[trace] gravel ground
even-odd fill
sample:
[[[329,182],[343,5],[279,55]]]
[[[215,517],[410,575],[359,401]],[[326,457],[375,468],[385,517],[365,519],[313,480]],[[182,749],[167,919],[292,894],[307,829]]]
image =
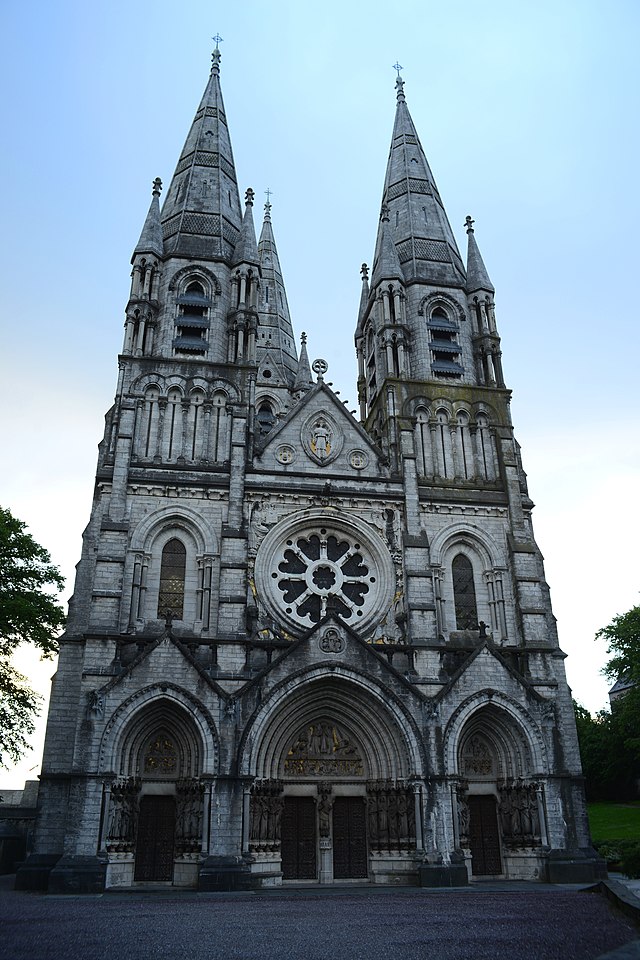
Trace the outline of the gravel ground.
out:
[[[597,894],[564,889],[431,891],[417,889],[316,892],[208,895],[166,893],[158,895],[123,894],[83,897],[59,897],[12,892],[5,877],[0,885],[0,958],[10,960],[156,960],[255,960],[371,960],[536,960],[590,960],[638,937],[638,930]]]

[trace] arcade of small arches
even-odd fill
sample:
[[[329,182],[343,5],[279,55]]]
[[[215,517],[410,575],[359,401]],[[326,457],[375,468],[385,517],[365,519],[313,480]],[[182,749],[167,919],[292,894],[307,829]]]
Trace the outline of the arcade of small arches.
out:
[[[414,434],[417,472],[420,477],[427,479],[496,482],[499,478],[499,465],[495,441],[495,435],[487,413],[482,410],[472,412],[464,408],[451,409],[443,403],[418,402],[414,404]]]
[[[173,382],[162,387],[157,382],[146,385],[137,406],[133,446],[133,456],[141,460],[152,460],[160,462],[222,463],[229,460],[232,418],[229,408],[229,393],[220,387],[209,390],[203,386],[194,386],[187,391],[185,384]]]

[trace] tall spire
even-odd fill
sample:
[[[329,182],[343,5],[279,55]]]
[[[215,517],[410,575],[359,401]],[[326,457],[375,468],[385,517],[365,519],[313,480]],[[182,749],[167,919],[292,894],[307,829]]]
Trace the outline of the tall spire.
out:
[[[153,182],[152,198],[148,213],[138,242],[134,251],[132,261],[137,254],[153,254],[159,257],[163,257],[163,238],[160,217],[159,199],[162,186],[161,178],[156,178]]]
[[[213,53],[210,77],[183,148],[162,211],[162,220],[166,253],[230,262],[241,226],[241,210],[233,155],[220,84],[220,52],[217,46]]]
[[[272,227],[271,216],[272,205],[267,198],[264,208],[264,219],[258,245],[258,250],[262,279],[262,294],[259,313],[259,327],[258,350],[268,349],[293,383],[299,368],[284,282]],[[271,192],[266,190],[269,199]]]
[[[467,215],[465,223],[468,239],[467,270],[467,281],[466,288],[468,293],[480,291],[485,291],[493,294],[495,290],[489,277],[478,247],[475,237],[473,227],[474,222],[470,216]]]
[[[396,65],[398,72],[396,83],[396,115],[385,179],[382,204],[388,206],[390,229],[405,279],[442,283],[454,286],[464,286],[464,267],[434,179],[408,109],[404,92],[404,82],[399,74],[400,66]],[[373,276],[383,249],[383,222],[381,219],[374,260]]]

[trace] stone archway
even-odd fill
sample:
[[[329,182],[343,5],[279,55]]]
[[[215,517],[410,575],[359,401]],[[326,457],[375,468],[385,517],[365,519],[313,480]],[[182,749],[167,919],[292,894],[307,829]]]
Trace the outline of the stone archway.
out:
[[[281,872],[284,881],[302,880],[329,883],[336,881],[384,879],[393,865],[394,875],[416,876],[416,850],[421,839],[420,804],[416,784],[421,771],[417,750],[390,699],[382,703],[378,693],[349,677],[324,674],[302,681],[285,696],[265,706],[252,731],[253,751],[248,759],[254,779],[250,792],[247,848],[262,868]]]
[[[135,883],[171,882],[181,886],[196,886],[205,819],[205,785],[201,777],[203,766],[204,746],[195,723],[182,707],[169,697],[158,697],[137,711],[123,728],[117,749],[119,776],[111,782],[107,797],[104,845],[109,856],[106,886],[125,886]]]
[[[458,841],[467,858],[469,871],[472,877],[497,876],[531,879],[541,874],[543,861],[541,848],[545,842],[544,788],[535,761],[531,742],[515,717],[496,703],[486,703],[468,717],[459,734],[456,765],[459,776],[456,792]]]

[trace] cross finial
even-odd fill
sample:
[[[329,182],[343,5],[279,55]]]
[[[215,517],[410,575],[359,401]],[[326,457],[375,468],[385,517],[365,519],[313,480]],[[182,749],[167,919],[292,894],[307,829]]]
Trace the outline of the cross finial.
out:
[[[473,227],[474,221],[469,214],[465,220],[465,225],[467,234],[474,233]]]
[[[245,200],[246,204],[252,206],[255,194],[252,188],[249,187],[245,193]]]
[[[301,334],[301,342],[304,346],[307,342],[307,336],[306,332],[303,331]]]
[[[161,191],[162,187],[162,180],[158,177],[153,180],[153,185],[152,196],[160,196]]]
[[[369,269],[367,264],[363,263],[361,267],[361,271],[360,271],[363,281],[365,281],[368,279],[368,275]]]
[[[268,188],[264,191],[266,198],[266,204],[270,206],[270,196],[272,195],[272,191]]]
[[[393,66],[393,68],[397,70],[398,79],[400,76],[400,71],[404,68],[398,63],[400,62],[396,62]]]
[[[212,71],[219,73],[221,54],[219,48],[219,44],[224,39],[217,33],[212,39],[215,41],[216,45],[214,50],[212,54]]]
[[[400,76],[400,72],[403,68],[398,61],[393,65],[397,72],[396,86],[397,96],[397,101],[404,101],[404,82]]]

